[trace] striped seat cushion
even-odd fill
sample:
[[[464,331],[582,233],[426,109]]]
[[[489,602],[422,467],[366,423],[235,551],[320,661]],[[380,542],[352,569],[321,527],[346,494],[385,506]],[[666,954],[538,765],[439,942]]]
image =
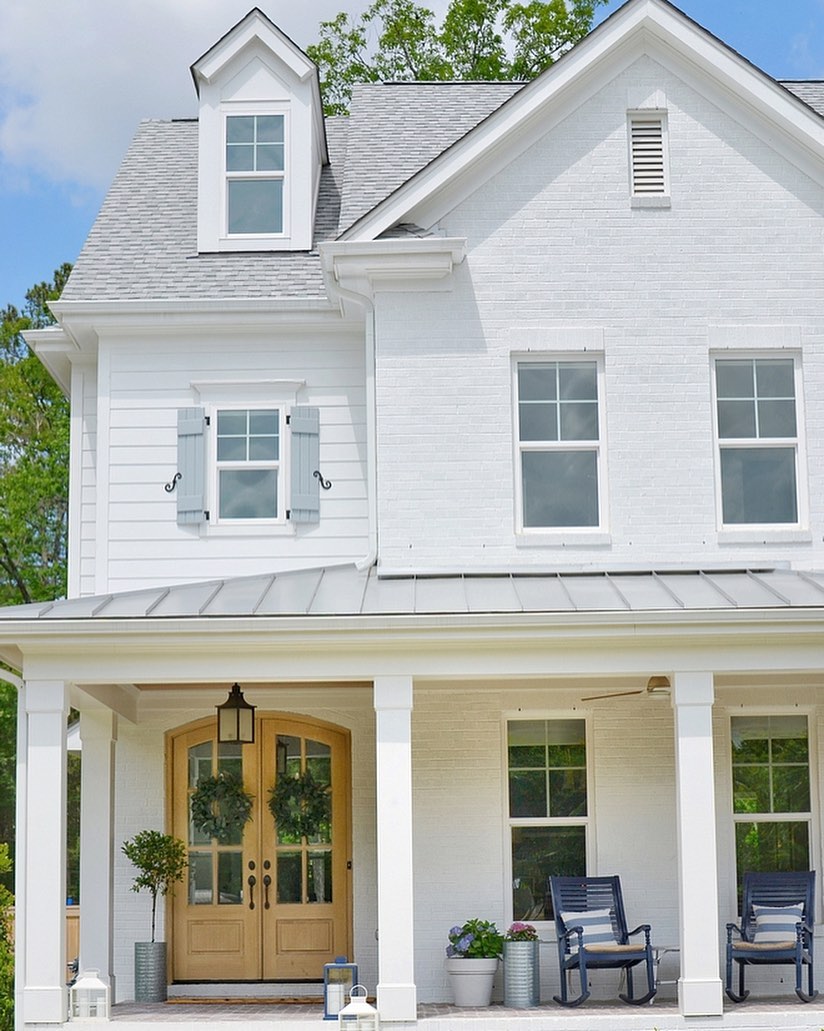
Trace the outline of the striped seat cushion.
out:
[[[776,907],[753,905],[753,912],[756,927],[753,939],[756,944],[764,944],[774,942],[786,942],[791,939],[794,943],[796,932],[796,924],[802,920],[803,908],[801,904]]]
[[[604,908],[582,912],[562,912],[561,917],[567,930],[576,927],[581,926],[583,930],[583,942],[584,948],[614,944],[616,941],[609,910]],[[570,937],[569,942],[570,951],[574,953],[578,950],[578,935]]]

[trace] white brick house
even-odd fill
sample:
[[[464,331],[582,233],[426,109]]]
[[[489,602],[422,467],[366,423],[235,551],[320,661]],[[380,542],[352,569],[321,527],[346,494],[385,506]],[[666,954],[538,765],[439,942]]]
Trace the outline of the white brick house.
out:
[[[737,882],[743,866],[822,868],[824,677],[824,87],[774,81],[662,0],[632,0],[532,84],[375,84],[357,89],[349,119],[322,119],[315,66],[258,11],[253,11],[191,67],[201,103],[199,120],[142,123],[55,311],[59,325],[26,337],[73,402],[69,599],[0,613],[0,659],[20,673],[17,1015],[21,1026],[64,1022],[65,715],[80,710],[83,763],[80,968],[99,968],[118,1002],[133,999],[132,944],[148,936],[146,897],[132,894],[121,842],[148,826],[188,839],[190,875],[163,912],[171,983],[295,985],[342,952],[356,960],[386,1022],[412,1023],[419,1005],[450,998],[442,961],[448,927],[472,916],[531,920],[552,937],[544,889],[550,872],[620,874],[632,922],[651,922],[657,942],[675,947],[679,1027],[743,1026],[724,998],[720,964],[724,924],[737,916]],[[313,842],[278,839],[265,803],[278,774],[311,764],[332,771],[332,836]],[[191,830],[187,800],[201,769],[240,766],[255,807],[241,839],[221,843]],[[236,681],[256,710],[256,744],[219,751],[213,713]],[[820,1027],[824,1010],[796,1002],[770,1026]],[[756,992],[787,994],[785,968],[755,979]],[[559,983],[553,950],[542,957],[546,1006]],[[567,1026],[612,1028],[583,1011]],[[613,999],[615,979],[601,973],[595,991]],[[670,690],[647,691],[650,677],[668,677]]]

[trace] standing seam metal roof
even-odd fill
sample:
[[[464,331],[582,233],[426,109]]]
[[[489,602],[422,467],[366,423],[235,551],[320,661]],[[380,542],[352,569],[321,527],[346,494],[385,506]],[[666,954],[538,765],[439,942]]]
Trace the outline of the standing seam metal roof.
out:
[[[824,573],[773,569],[760,570],[680,571],[418,576],[380,577],[374,567],[364,571],[351,564],[188,584],[6,608],[0,612],[0,621],[37,620],[262,617],[476,615],[513,613],[555,613],[662,612],[677,614],[691,611],[821,609],[824,616]]]

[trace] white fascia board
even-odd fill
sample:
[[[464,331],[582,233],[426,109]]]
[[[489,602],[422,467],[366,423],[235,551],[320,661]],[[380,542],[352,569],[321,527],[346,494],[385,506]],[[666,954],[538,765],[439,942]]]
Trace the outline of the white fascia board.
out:
[[[333,291],[336,286],[371,299],[378,290],[430,290],[438,283],[449,279],[455,267],[465,258],[466,242],[463,238],[426,237],[418,238],[349,242],[337,242],[322,244],[319,249],[324,273]]]
[[[208,51],[192,65],[191,71],[196,80],[210,81],[222,71],[226,64],[251,43],[259,39],[301,82],[316,72],[316,66],[294,42],[258,11],[254,10]]]
[[[25,341],[44,366],[66,396],[70,397],[71,383],[71,367],[73,359],[80,356],[82,352],[76,341],[61,326],[52,326],[47,328],[26,330],[22,334]]]
[[[369,240],[401,221],[429,225],[537,140],[638,57],[646,53],[663,63],[675,59],[679,75],[692,68],[692,85],[705,92],[715,85],[717,94],[724,93],[738,115],[747,107],[796,145],[796,161],[803,151],[811,158],[819,178],[824,177],[824,120],[789,92],[705,30],[662,0],[631,0],[537,78],[340,236],[341,240]]]

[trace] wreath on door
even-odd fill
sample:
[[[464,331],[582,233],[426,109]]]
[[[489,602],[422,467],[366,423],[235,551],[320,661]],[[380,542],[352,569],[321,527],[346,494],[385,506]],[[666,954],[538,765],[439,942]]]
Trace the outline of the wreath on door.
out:
[[[331,818],[331,808],[330,785],[316,780],[307,769],[304,773],[289,777],[281,775],[270,790],[269,808],[275,822],[278,833],[282,837],[299,839],[303,837],[310,839],[318,836],[324,824],[328,824]]]
[[[223,772],[211,777],[201,778],[191,798],[191,818],[195,828],[222,844],[237,840],[245,825],[250,820],[253,797],[244,790],[241,776]]]

